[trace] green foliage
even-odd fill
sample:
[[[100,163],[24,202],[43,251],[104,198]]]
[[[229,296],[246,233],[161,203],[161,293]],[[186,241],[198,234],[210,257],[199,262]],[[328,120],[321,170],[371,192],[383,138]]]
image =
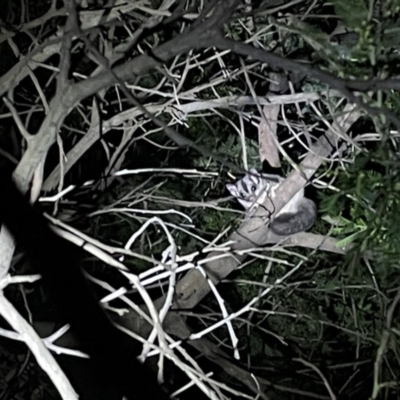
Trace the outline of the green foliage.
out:
[[[368,2],[361,0],[352,1],[336,0],[334,2],[336,12],[342,17],[347,27],[351,28],[357,33],[358,39],[356,45],[350,48],[350,56],[352,60],[357,62],[357,67],[364,63],[370,63],[371,66],[376,66],[379,62],[385,69],[385,63],[391,58],[393,46],[398,46],[399,42],[399,25],[398,20],[399,2],[387,0],[379,4],[373,1]],[[379,18],[375,18],[377,13],[379,13]]]
[[[361,235],[367,228],[367,227],[363,219],[359,218],[354,221],[349,220],[341,216],[340,215],[338,224],[333,229],[333,234],[340,236],[346,235],[346,237],[338,241],[336,244],[337,247],[345,247],[357,240]]]
[[[265,272],[264,262],[260,261],[256,261],[246,268],[239,271],[237,279],[244,280],[250,282],[262,282]],[[243,302],[247,302],[251,300],[255,296],[257,296],[261,287],[256,285],[249,284],[238,284],[236,288],[238,293],[240,297]]]
[[[365,0],[354,0],[350,1],[342,0],[334,0],[333,2],[335,9],[336,13],[340,16],[348,27],[355,29],[362,25],[362,24],[368,17],[368,11],[367,6]]]
[[[331,29],[327,30],[321,21],[316,20],[310,21],[292,17],[289,25],[279,25],[283,31],[291,32],[290,38],[297,37],[297,42],[293,39],[289,41],[286,37],[285,45],[286,51],[290,52],[294,51],[293,44],[297,43],[294,47],[301,48],[304,52],[304,48],[309,47],[313,58],[322,68],[346,78],[355,77],[366,79],[378,76],[385,76],[389,71],[394,73],[398,70],[399,58],[396,50],[400,43],[400,26],[398,18],[398,11],[400,7],[400,2],[387,0],[380,2],[357,0],[353,1],[335,0],[333,3],[337,14],[340,18],[339,28],[342,24],[342,32],[347,32],[337,40],[332,40]]]
[[[341,191],[328,195],[323,195],[320,205],[320,210],[327,213],[331,216],[339,216],[336,225],[333,229],[333,233],[342,239],[337,243],[338,247],[343,247],[351,243],[355,244],[359,251],[369,250],[377,254],[381,259],[391,263],[398,263],[400,252],[400,194],[399,173],[396,167],[395,154],[380,149],[373,155],[361,155],[356,158],[354,163],[349,165],[345,171],[340,172],[335,184]]]
[[[203,223],[201,224],[202,228],[206,232],[213,234],[220,232],[227,223],[227,217],[226,213],[223,213],[219,211],[211,209],[207,212],[203,214],[201,219]]]

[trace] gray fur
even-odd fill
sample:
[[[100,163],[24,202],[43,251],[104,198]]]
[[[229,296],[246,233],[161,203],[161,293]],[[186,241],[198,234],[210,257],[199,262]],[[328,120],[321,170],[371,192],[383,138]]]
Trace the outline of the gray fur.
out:
[[[279,212],[274,218],[271,223],[270,228],[275,234],[282,236],[286,236],[307,230],[314,224],[317,213],[316,205],[313,201],[304,197],[304,189],[301,189]],[[263,202],[267,195],[273,204],[275,195],[275,191],[284,178],[278,175],[261,174],[253,168],[241,179],[234,184],[227,184],[226,187],[230,192],[240,203],[246,210],[256,207]]]
[[[311,200],[303,197],[297,205],[298,208],[297,213],[290,213],[278,214],[278,216],[274,218],[269,228],[277,235],[286,236],[305,231],[312,227],[316,219],[317,211],[315,203]]]

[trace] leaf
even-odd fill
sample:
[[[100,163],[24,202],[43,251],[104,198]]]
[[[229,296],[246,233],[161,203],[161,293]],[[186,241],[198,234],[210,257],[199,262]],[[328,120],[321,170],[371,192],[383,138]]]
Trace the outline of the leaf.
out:
[[[356,239],[363,231],[358,231],[360,232],[355,232],[355,233],[341,240],[340,240],[336,243],[336,247],[337,247],[341,248],[346,247],[351,243],[353,243]]]

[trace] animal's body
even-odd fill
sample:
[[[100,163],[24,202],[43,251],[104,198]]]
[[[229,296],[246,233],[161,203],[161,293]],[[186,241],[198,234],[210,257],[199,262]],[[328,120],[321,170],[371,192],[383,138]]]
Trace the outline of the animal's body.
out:
[[[284,178],[278,175],[268,174],[261,174],[255,168],[251,168],[242,179],[233,184],[227,184],[226,186],[229,191],[239,202],[246,210],[251,210],[257,207],[264,202],[267,197],[268,197],[273,208],[276,188],[284,181]],[[274,217],[270,226],[271,230],[278,235],[286,236],[309,229],[314,223],[316,216],[316,207],[314,202],[304,197],[304,189],[300,189],[292,198]],[[273,213],[275,209],[270,209],[269,212]]]

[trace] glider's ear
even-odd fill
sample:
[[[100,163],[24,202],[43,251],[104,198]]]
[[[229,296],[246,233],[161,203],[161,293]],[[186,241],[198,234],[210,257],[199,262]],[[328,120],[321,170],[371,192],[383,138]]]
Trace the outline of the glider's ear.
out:
[[[226,184],[226,187],[231,194],[236,197],[239,197],[239,192],[237,186],[234,184]]]
[[[253,167],[249,170],[250,174],[258,176],[261,174]]]

